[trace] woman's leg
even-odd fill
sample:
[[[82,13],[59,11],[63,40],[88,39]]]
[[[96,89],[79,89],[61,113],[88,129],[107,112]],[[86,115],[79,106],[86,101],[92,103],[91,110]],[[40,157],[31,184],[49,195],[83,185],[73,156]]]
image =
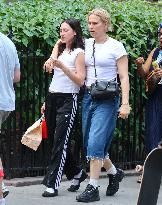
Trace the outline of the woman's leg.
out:
[[[43,184],[49,188],[42,194],[46,197],[51,196],[55,196],[54,193],[50,193],[49,195],[48,190],[51,192],[52,191],[51,189],[55,190],[55,193],[57,193],[56,189],[57,190],[61,182],[62,177],[67,157],[68,146],[68,142],[70,137],[77,109],[77,95],[75,94],[70,97],[66,98],[62,97],[55,98],[56,105],[57,111],[56,122],[56,126],[54,136],[52,152],[51,158],[51,162],[46,175],[43,181]]]
[[[120,169],[115,167],[112,163],[110,159],[108,158],[107,157],[104,161],[103,167],[106,169],[109,179],[109,183],[106,191],[106,196],[111,196],[113,195],[118,191],[119,187],[119,182],[121,182],[124,176],[124,174],[123,170]]]
[[[102,160],[98,159],[93,159],[91,160],[90,161],[90,179],[89,184],[96,188],[98,188],[99,184],[98,186],[98,182],[101,170],[102,164]]]
[[[82,168],[82,166],[78,160],[79,159],[75,159],[73,154],[72,151],[71,146],[68,150],[67,158],[64,171],[68,180],[74,179],[72,181],[72,182],[71,186],[67,189],[68,191],[73,192],[77,191],[80,187],[80,183],[86,179],[88,175],[86,173]]]
[[[104,162],[103,167],[108,171],[113,165],[110,159],[108,158],[109,159],[105,159]]]
[[[114,130],[116,125],[117,113],[119,102],[119,98],[113,99],[115,100],[93,101],[92,102],[91,97],[90,95],[83,99],[83,117],[84,115],[84,111],[89,114],[87,115],[89,116],[84,119],[83,120],[83,131],[87,153],[87,156],[90,160],[90,181],[87,187],[83,193],[78,196],[77,195],[77,200],[83,202],[90,202],[100,200],[98,189],[98,184],[99,174],[101,170],[102,163],[106,156],[107,149],[109,148],[112,138],[112,134]],[[111,164],[107,164],[108,168],[111,167]]]

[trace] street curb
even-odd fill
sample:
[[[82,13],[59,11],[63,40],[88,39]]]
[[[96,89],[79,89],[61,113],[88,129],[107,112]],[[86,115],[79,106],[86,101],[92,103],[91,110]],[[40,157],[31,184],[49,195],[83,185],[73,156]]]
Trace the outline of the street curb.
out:
[[[20,187],[25,186],[36,185],[41,184],[42,180],[43,180],[43,176],[40,177],[40,176],[36,177],[30,177],[20,178],[16,178],[8,180],[5,179],[4,182],[6,186],[11,186]],[[135,170],[125,170],[124,172],[126,177],[131,176],[139,176],[139,172],[138,174]],[[100,178],[107,178],[107,173],[105,172],[101,172]],[[63,175],[62,181],[67,181],[66,177],[64,176]]]

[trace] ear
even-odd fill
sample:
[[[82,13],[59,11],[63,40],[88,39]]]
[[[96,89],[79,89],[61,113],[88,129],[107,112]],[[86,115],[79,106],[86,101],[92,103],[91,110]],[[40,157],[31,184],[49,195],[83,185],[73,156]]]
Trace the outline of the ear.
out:
[[[74,36],[76,36],[76,32],[74,30]]]

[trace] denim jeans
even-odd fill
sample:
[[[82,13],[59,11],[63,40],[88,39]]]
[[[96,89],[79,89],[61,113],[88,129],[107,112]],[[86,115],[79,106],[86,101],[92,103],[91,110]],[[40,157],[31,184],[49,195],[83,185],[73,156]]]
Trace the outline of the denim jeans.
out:
[[[107,156],[108,152],[108,149],[111,143],[113,135],[116,125],[118,109],[119,109],[119,99],[118,95],[115,99],[107,100],[92,100],[91,95],[87,92],[89,91],[85,91],[85,92],[82,103],[82,126],[84,141],[84,147],[86,154],[87,158],[92,159],[94,158],[103,159]]]

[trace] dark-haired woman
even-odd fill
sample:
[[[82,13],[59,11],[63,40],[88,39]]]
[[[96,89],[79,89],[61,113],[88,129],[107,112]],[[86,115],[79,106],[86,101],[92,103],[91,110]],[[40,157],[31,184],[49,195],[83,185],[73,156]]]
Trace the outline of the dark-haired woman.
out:
[[[74,19],[67,19],[61,23],[60,28],[60,40],[56,44],[53,50],[51,57],[45,63],[44,67],[47,72],[52,72],[52,69],[54,69],[54,74],[51,83],[49,87],[49,92],[45,104],[42,108],[42,113],[45,109],[45,113],[47,124],[49,138],[53,140],[52,146],[51,157],[50,163],[48,167],[47,173],[42,183],[47,187],[42,196],[45,197],[53,197],[58,195],[58,188],[61,182],[62,176],[64,172],[68,180],[74,179],[74,186],[69,187],[72,189],[77,186],[77,189],[79,189],[80,183],[88,176],[77,164],[73,158],[71,153],[69,144],[71,139],[71,133],[76,115],[77,111],[78,103],[78,94],[80,87],[84,84],[85,76],[84,48],[84,44],[82,34],[82,30],[79,21]]]
[[[162,140],[162,89],[162,80],[156,87],[155,91],[149,96],[146,102],[146,104],[145,111],[146,109],[145,118],[145,138],[146,150],[147,154],[157,147],[159,142]],[[136,59],[137,70],[139,75],[143,78],[145,78],[149,72],[153,70],[154,69],[153,64],[153,62],[156,62],[157,66],[157,67],[154,71],[158,79],[162,78],[162,23],[160,23],[158,29],[158,36],[159,46],[151,51],[146,61],[144,63],[144,58],[140,57]],[[141,182],[141,178],[136,182]]]
[[[148,98],[146,105],[146,138],[145,136],[146,144],[146,148],[148,153],[153,149],[157,147],[160,140],[162,140],[162,125],[161,127],[162,121],[162,83],[159,83],[156,88],[155,92],[151,95]],[[140,56],[136,61],[137,66],[139,74],[143,77],[147,75],[149,71],[153,71],[153,67],[152,62],[155,61],[158,63],[158,67],[155,71],[156,75],[159,79],[162,78],[162,23],[159,25],[158,32],[159,47],[153,49],[149,55],[145,63],[144,64],[144,59]]]

